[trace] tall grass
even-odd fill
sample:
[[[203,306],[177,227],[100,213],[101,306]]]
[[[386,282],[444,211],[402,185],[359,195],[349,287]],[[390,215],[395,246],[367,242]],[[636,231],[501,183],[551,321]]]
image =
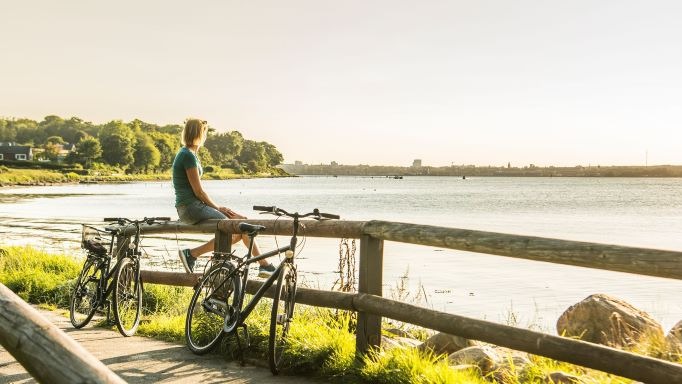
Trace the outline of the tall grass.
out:
[[[69,256],[49,254],[30,247],[23,247],[13,246],[0,249],[0,282],[7,286],[25,301],[36,304],[50,304],[62,307],[68,307],[69,298],[71,289],[82,267],[81,263]]]

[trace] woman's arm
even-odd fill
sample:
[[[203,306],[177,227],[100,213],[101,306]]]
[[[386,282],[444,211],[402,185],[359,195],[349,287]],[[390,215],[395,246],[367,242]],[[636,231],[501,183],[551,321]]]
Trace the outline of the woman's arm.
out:
[[[219,206],[211,199],[201,185],[201,181],[198,169],[196,166],[191,168],[187,168],[186,171],[187,176],[192,189],[196,197],[207,205],[221,212],[230,218],[247,218],[243,216],[238,214],[230,209],[225,207]]]

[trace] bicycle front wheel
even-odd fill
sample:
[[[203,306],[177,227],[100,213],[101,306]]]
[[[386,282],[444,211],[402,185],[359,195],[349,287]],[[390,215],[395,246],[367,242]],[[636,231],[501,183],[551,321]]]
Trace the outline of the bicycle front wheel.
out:
[[[285,348],[290,325],[293,318],[295,301],[296,287],[296,270],[291,264],[287,263],[282,266],[274,296],[271,316],[269,342],[269,363],[270,369],[273,375],[277,375],[280,370],[283,352]]]
[[[138,266],[133,259],[125,258],[121,263],[115,275],[113,294],[114,294],[114,313],[117,327],[122,335],[127,336],[132,336],[136,331],[139,325],[142,302],[142,289],[141,282],[136,279]]]
[[[96,258],[88,257],[78,278],[70,298],[70,303],[69,307],[71,324],[76,328],[81,328],[87,324],[93,317],[97,308],[98,302],[98,293],[99,283],[102,278],[103,272]]]
[[[240,293],[241,283],[237,274],[230,274],[235,268],[230,264],[226,263],[211,269],[204,276],[195,291],[189,305],[186,318],[185,331],[186,341],[189,349],[196,354],[204,354],[210,351],[220,340],[223,334],[224,323],[235,321],[238,317],[236,306],[237,298]]]

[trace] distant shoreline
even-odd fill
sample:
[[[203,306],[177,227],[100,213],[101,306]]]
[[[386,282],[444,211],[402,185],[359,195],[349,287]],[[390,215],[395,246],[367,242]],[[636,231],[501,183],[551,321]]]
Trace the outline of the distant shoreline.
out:
[[[489,177],[650,177],[654,178],[669,177],[682,177],[682,165],[623,166],[596,166],[556,167],[552,166],[546,167],[530,166],[521,168],[515,167],[450,166],[446,167],[433,167],[427,166],[413,167],[380,166],[358,165],[301,165],[285,164],[280,167],[288,173],[293,175],[328,176],[367,176],[384,177],[427,176],[478,177],[484,176]]]

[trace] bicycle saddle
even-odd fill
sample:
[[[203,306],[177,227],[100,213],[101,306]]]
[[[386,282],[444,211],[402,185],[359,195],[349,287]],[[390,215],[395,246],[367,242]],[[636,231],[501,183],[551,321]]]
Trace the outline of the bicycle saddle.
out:
[[[262,230],[266,229],[266,227],[261,225],[255,225],[247,223],[239,223],[238,227],[240,231],[252,233],[253,232],[258,232]]]

